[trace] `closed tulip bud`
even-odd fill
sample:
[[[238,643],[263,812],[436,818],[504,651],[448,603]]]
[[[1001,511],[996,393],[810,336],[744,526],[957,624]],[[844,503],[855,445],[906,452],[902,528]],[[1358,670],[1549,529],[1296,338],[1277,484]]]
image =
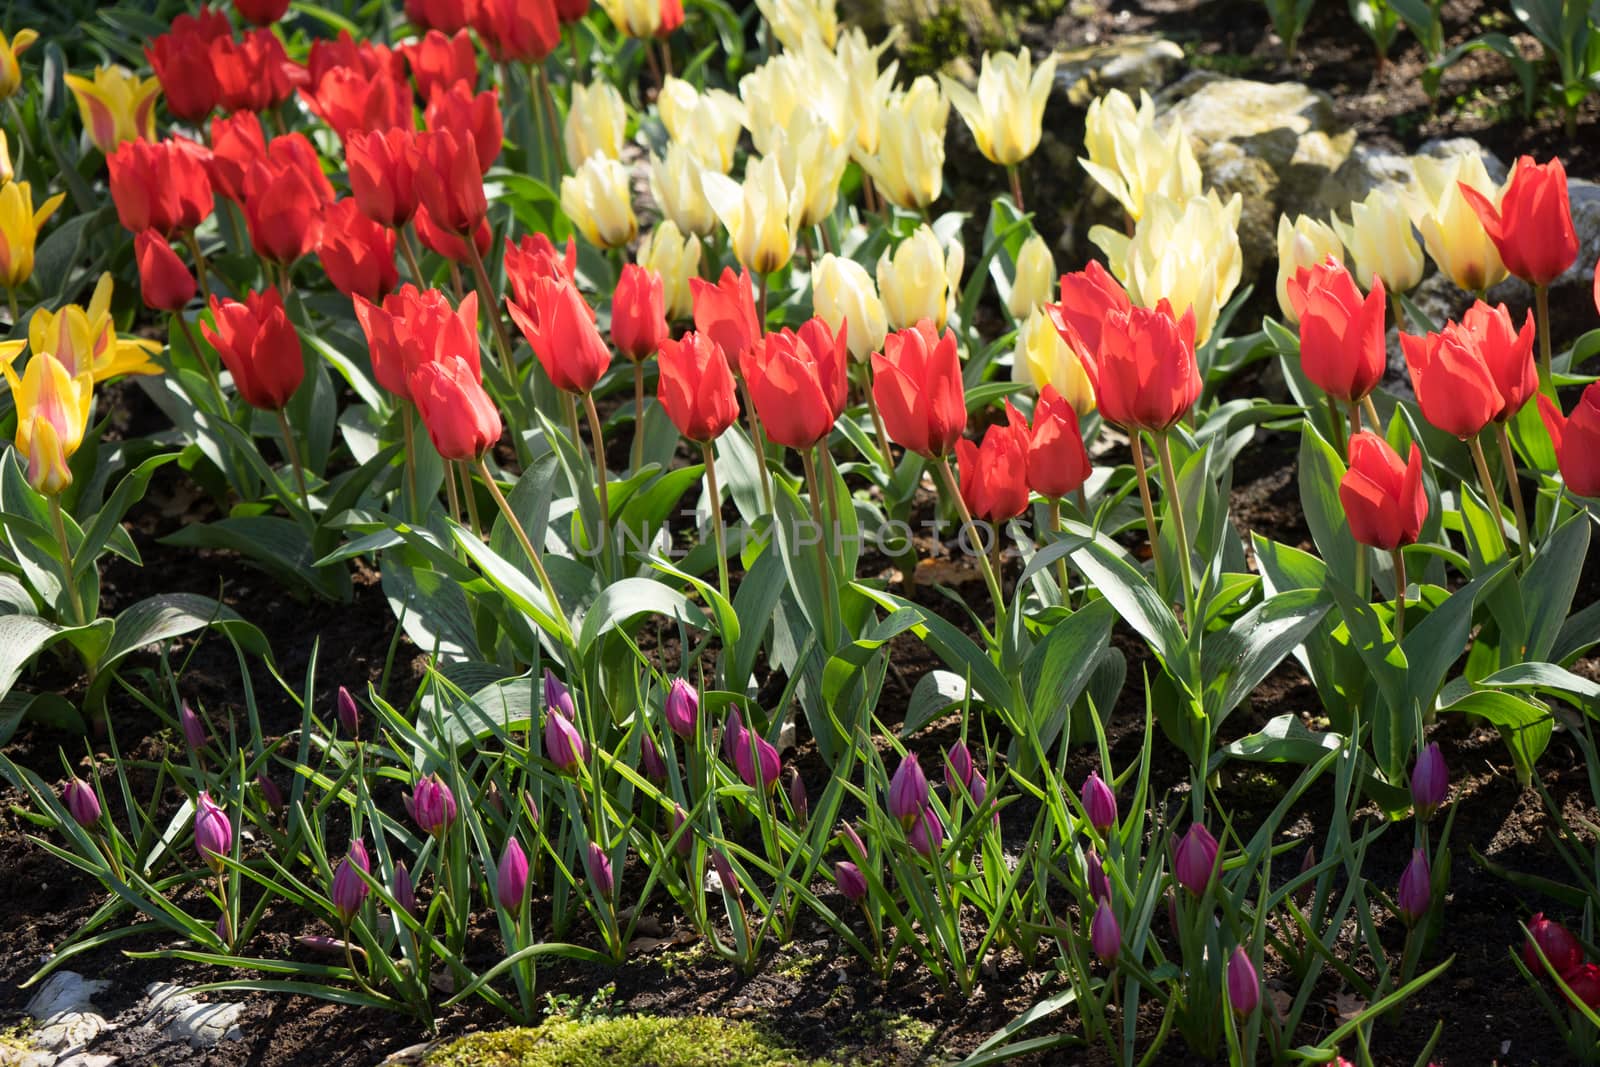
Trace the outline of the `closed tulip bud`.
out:
[[[868,896],[868,886],[864,876],[856,864],[850,861],[836,861],[834,870],[836,882],[841,894],[850,901],[859,903]]]
[[[1014,166],[1033,153],[1041,140],[1043,115],[1050,90],[1056,62],[1054,54],[1034,68],[1028,48],[1016,53],[984,53],[976,93],[946,76],[941,78],[945,92],[970,129],[980,151],[992,162],[1007,167]]]
[[[598,894],[602,897],[610,898],[615,888],[612,863],[605,850],[595,842],[589,842],[586,851],[586,868]]]
[[[118,144],[134,139],[154,140],[155,103],[160,91],[160,82],[154,77],[143,79],[119,65],[97,67],[92,79],[69,73],[64,76],[64,81],[76,99],[82,121],[92,143],[103,153],[109,155]]]
[[[613,343],[622,354],[636,362],[643,361],[656,353],[670,334],[665,312],[663,279],[659,275],[645,267],[630,263],[624,265],[612,301],[611,334]]]
[[[527,306],[508,300],[508,310],[554,385],[565,392],[583,394],[591,391],[609,366],[611,354],[597,328],[592,311],[573,283],[553,278],[536,278],[530,284],[531,303]]]
[[[1427,501],[1422,480],[1422,455],[1416,444],[1412,444],[1408,463],[1402,463],[1398,455],[1383,438],[1369,431],[1361,431],[1351,437],[1349,444],[1349,468],[1340,483],[1339,494],[1352,535],[1358,543],[1388,551],[1416,541],[1427,513]]]
[[[450,129],[439,129],[417,135],[418,164],[415,173],[415,181],[421,207],[426,208],[430,220],[441,229],[456,236],[472,235],[486,219],[487,209],[479,160],[472,136],[464,134],[459,137]]]
[[[494,403],[480,383],[475,366],[459,355],[441,353],[437,359],[419,364],[409,375],[407,387],[427,430],[431,441],[441,457],[447,460],[477,461],[499,440],[504,426]]]
[[[213,802],[208,793],[202,791],[197,798],[194,820],[194,830],[196,849],[202,860],[215,872],[220,873],[223,867],[223,858],[231,852],[233,829],[225,812]]]
[[[454,33],[470,24],[474,7],[463,0],[404,0],[404,9],[407,19],[421,30],[434,29],[446,33]]]
[[[1024,243],[1017,256],[1013,281],[1007,304],[1012,316],[1019,321],[1029,318],[1038,307],[1052,299],[1056,275],[1054,262],[1048,244],[1035,232]]]
[[[680,804],[674,803],[672,814],[671,833],[677,836],[674,848],[679,857],[686,857],[692,852],[694,836],[691,828],[678,832],[687,822],[687,814]]]
[[[1463,182],[1458,184],[1461,193],[1473,209],[1509,272],[1537,287],[1547,285],[1573,265],[1580,250],[1571,215],[1567,176],[1560,158],[1554,158],[1547,164],[1537,164],[1531,156],[1519,157],[1497,204],[1481,190]]]
[[[1406,925],[1413,925],[1427,913],[1431,906],[1433,894],[1429,862],[1426,853],[1420,849],[1414,849],[1411,860],[1401,877],[1396,898],[1396,905]]]
[[[938,334],[930,320],[923,320],[914,328],[897,331],[886,336],[883,355],[872,355],[873,395],[891,440],[912,452],[931,458],[944,457],[961,437],[967,418],[961,367],[954,334]]]
[[[1300,364],[1307,377],[1332,398],[1348,403],[1360,402],[1381,382],[1386,366],[1385,319],[1388,299],[1382,280],[1374,277],[1372,290],[1364,299],[1347,269],[1332,255],[1324,262],[1298,272],[1287,284],[1288,297],[1300,326]]]
[[[1098,355],[1104,326],[1111,311],[1128,312],[1132,305],[1128,294],[1112,274],[1097,262],[1091,260],[1085,270],[1062,276],[1060,280],[1060,301],[1055,304],[1046,304],[1044,308],[1055,328],[1081,361],[1094,360]]]
[[[683,234],[669,217],[641,240],[636,255],[636,263],[661,277],[665,316],[669,323],[688,320],[693,314],[691,279],[698,277],[702,247],[695,237]]]
[[[543,694],[545,707],[549,711],[561,714],[570,720],[576,719],[575,703],[569,688],[546,667],[543,677]]]
[[[1104,870],[1103,864],[1095,851],[1091,849],[1085,855],[1085,883],[1092,901],[1109,901],[1111,897],[1111,888],[1110,881]]]
[[[769,792],[775,787],[781,768],[780,757],[775,747],[754,731],[740,728],[733,756],[735,768],[740,778],[747,786]]]
[[[1471,188],[1490,203],[1498,199],[1499,193],[1488,174],[1481,156],[1474,153],[1439,159],[1426,156],[1414,156],[1411,161],[1416,176],[1408,200],[1411,216],[1433,261],[1458,287],[1471,292],[1483,291],[1505,279],[1507,271],[1496,248],[1462,189]]]
[[[950,103],[933,79],[923,75],[914,80],[908,89],[889,93],[878,116],[878,144],[875,152],[859,159],[863,168],[871,178],[878,192],[891,203],[906,210],[921,212],[929,208],[942,194],[942,169],[945,158],[944,141]]]
[[[640,766],[646,777],[655,782],[663,782],[667,777],[668,769],[654,741],[649,735],[644,734],[641,741],[641,759]]]
[[[13,290],[24,284],[32,275],[38,231],[65,199],[65,192],[47,199],[36,211],[33,206],[30,183],[23,181],[7,183],[0,187],[0,285]]]
[[[18,61],[20,54],[38,39],[38,32],[32,29],[20,29],[9,40],[0,31],[0,99],[8,99],[18,93],[22,83],[22,75]]]
[[[1116,824],[1118,812],[1115,795],[1110,788],[1099,776],[1097,772],[1091,772],[1081,789],[1081,800],[1089,822],[1099,833],[1104,834]]]
[[[903,756],[889,784],[887,806],[891,815],[899,820],[908,828],[919,813],[927,806],[929,798],[929,786],[916,754],[908,753]]]
[[[1556,454],[1559,469],[1568,489],[1579,496],[1600,498],[1600,384],[1591,384],[1585,390],[1570,416],[1563,415],[1559,404],[1541,393],[1538,399],[1539,410]]]
[[[1303,909],[1310,900],[1316,884],[1314,880],[1307,882],[1295,891],[1294,899]],[[1316,850],[1314,846],[1308,848],[1302,862],[1299,872],[1303,876],[1314,870],[1317,864]]]
[[[1219,316],[1241,279],[1243,258],[1237,234],[1243,199],[1237,193],[1224,203],[1214,190],[1181,202],[1157,196],[1146,201],[1145,210],[1131,237],[1103,225],[1092,228],[1089,238],[1105,252],[1112,272],[1123,284],[1133,304],[1151,308],[1166,300],[1178,314],[1191,311],[1195,317],[1195,344],[1204,344],[1209,338]]]
[[[1017,344],[1012,356],[1012,381],[1042,390],[1049,388],[1076,415],[1084,415],[1095,410],[1093,387],[1082,360],[1052,322],[1046,309],[1036,308],[1029,312],[1017,332]]]
[[[887,331],[887,317],[871,275],[858,262],[827,253],[818,262],[812,276],[813,311],[836,332],[845,331],[851,356],[858,361],[865,361],[873,353],[882,349]]]
[[[177,120],[193,124],[201,123],[218,104],[219,88],[211,57],[210,42],[217,35],[231,37],[232,30],[225,13],[201,11],[221,21],[220,31],[205,29],[206,22],[194,16],[181,15],[174,19],[170,31],[153,38],[145,48],[144,53],[161,86],[169,113]],[[0,42],[0,69],[5,65],[6,51]],[[4,91],[4,77],[0,75],[0,94]]]
[[[400,284],[395,256],[396,238],[394,231],[373,221],[364,214],[354,198],[344,198],[324,208],[317,252],[329,278],[336,289],[348,296],[359,295],[369,300],[377,300]]]
[[[117,147],[107,159],[111,192],[122,226],[135,234],[152,228],[166,238],[193,229],[212,214],[214,203],[211,179],[205,162],[211,153],[197,144],[174,137],[162,142],[128,141]]]
[[[797,770],[790,777],[787,793],[791,810],[796,820],[802,824],[806,821],[809,811],[809,803],[807,791],[803,780]]]
[[[1176,881],[1194,896],[1201,896],[1211,884],[1216,874],[1219,848],[1218,843],[1211,833],[1201,824],[1195,822],[1178,842],[1174,850],[1173,868]]]
[[[183,309],[196,294],[196,282],[188,268],[166,240],[154,230],[143,230],[135,236],[135,255],[139,273],[141,299],[150,309],[175,312]]]
[[[1583,948],[1569,930],[1559,923],[1548,919],[1541,912],[1533,915],[1526,924],[1528,935],[1522,948],[1522,959],[1535,974],[1543,974],[1546,966],[1539,958],[1541,951],[1555,974],[1565,977],[1579,968],[1583,961]]]
[[[959,242],[953,243],[947,255],[930,226],[923,224],[891,252],[886,250],[878,260],[876,272],[878,287],[890,329],[903,329],[913,326],[924,319],[930,320],[936,331],[943,331],[954,293],[958,293],[965,255]]]
[[[959,466],[959,488],[967,510],[977,519],[998,526],[1023,513],[1028,505],[1027,463],[1029,435],[1026,422],[1007,402],[1008,423],[991,425],[985,433],[981,447],[964,438],[956,442],[955,448]]]
[[[826,438],[846,405],[848,356],[845,336],[834,336],[823,321],[813,317],[797,331],[787,330],[765,336],[743,361],[744,377],[768,438],[775,443],[804,452]]]
[[[369,73],[357,67],[340,66],[329,71],[316,84],[315,92],[302,87],[298,92],[303,103],[343,140],[358,131],[382,131],[410,124],[412,115],[412,93],[410,83],[397,71],[385,69]]]
[[[975,768],[970,750],[964,741],[958,741],[949,748],[945,755],[945,777],[947,786],[953,794],[968,788],[975,772]]]
[[[394,129],[383,132],[354,132],[345,143],[345,154],[352,195],[364,214],[378,224],[390,227],[402,226],[416,214],[420,199],[415,184],[415,172],[420,158],[417,147],[417,131]]]
[[[1592,963],[1584,963],[1562,977],[1571,992],[1570,1000],[1575,1003],[1580,1002],[1592,1011],[1600,1010],[1600,966]]]
[[[275,813],[281,812],[285,806],[285,799],[281,787],[269,776],[263,772],[257,775],[256,784],[262,795],[263,799],[271,811]]]
[[[728,173],[734,161],[735,153],[746,119],[746,107],[740,98],[724,90],[712,89],[700,93],[690,82],[668,76],[657,99],[660,116],[674,144],[681,147],[703,168],[724,174]]]
[[[1109,965],[1115,962],[1120,953],[1121,943],[1121,930],[1113,910],[1108,902],[1101,901],[1096,908],[1091,925],[1090,937],[1092,949],[1103,962]]]
[[[419,779],[412,794],[411,805],[415,821],[424,833],[437,837],[446,833],[457,817],[457,802],[448,786],[436,773]]]
[[[1400,335],[1401,346],[1423,416],[1430,424],[1465,440],[1474,437],[1513,404],[1527,399],[1528,393],[1510,401],[1503,395],[1488,362],[1481,339],[1462,324],[1451,323],[1440,333],[1418,337],[1404,333]],[[1531,321],[1524,333],[1531,354],[1532,331]],[[1509,347],[1521,347],[1508,327]],[[1526,366],[1529,382],[1534,371],[1531,359]]]
[[[546,755],[561,772],[575,776],[587,758],[587,746],[577,727],[559,711],[551,710],[546,715],[544,737]]]
[[[260,112],[276,108],[291,96],[301,79],[302,69],[288,58],[282,43],[270,29],[263,28],[251,32],[236,40],[229,35],[212,40],[209,45],[211,64],[217,86],[218,103],[223,110]]]
[[[1086,363],[1101,414],[1106,420],[1130,430],[1164,431],[1182,418],[1200,397],[1201,383],[1195,351],[1195,317],[1192,308],[1177,319],[1167,301],[1163,299],[1154,310],[1136,306],[1125,312],[1114,310],[1106,314],[1096,358]]]
[[[275,288],[261,292],[248,292],[244,303],[212,297],[210,305],[215,328],[202,322],[202,333],[232,375],[236,390],[252,407],[272,411],[282,409],[298,389],[305,375],[299,335],[287,315],[280,295]]]
[[[716,285],[695,277],[689,281],[693,296],[695,328],[717,344],[728,360],[730,371],[736,376],[742,374],[742,363],[762,338],[762,324],[758,323],[751,281],[747,272],[734,273],[731,268],[725,268]]]
[[[1088,105],[1084,141],[1088,157],[1078,161],[1092,179],[1121,205],[1127,217],[1136,222],[1144,216],[1147,201],[1160,198],[1180,203],[1202,195],[1202,174],[1186,131],[1179,120],[1158,127],[1154,100],[1141,89],[1138,107],[1123,90],[1114,89]]]
[[[75,777],[66,786],[62,795],[62,801],[72,819],[82,827],[88,828],[98,823],[102,816],[102,809],[97,795],[94,789],[89,783]]]
[[[17,416],[15,445],[26,466],[26,482],[38,492],[53,496],[65,490],[73,480],[68,462],[83,440],[92,402],[92,381],[89,373],[72,374],[52,353],[37,349],[19,378],[10,362],[0,362],[0,368],[9,384]],[[34,313],[36,326],[41,312]]]
[[[945,830],[937,815],[930,806],[913,815],[913,822],[909,831],[907,840],[912,849],[925,858],[931,859],[942,846],[945,835]]]
[[[697,727],[699,712],[699,697],[694,687],[684,679],[676,678],[670,685],[664,704],[664,713],[668,728],[685,741],[693,739]]]
[[[1418,816],[1426,820],[1446,801],[1449,791],[1449,777],[1448,768],[1438,744],[1434,742],[1425,746],[1419,755],[1413,768],[1410,785],[1414,806]]]
[[[1290,283],[1301,271],[1310,270],[1327,263],[1330,257],[1342,265],[1343,245],[1335,231],[1327,224],[1304,215],[1292,219],[1286,214],[1279,217],[1277,233],[1278,272],[1276,290],[1280,309],[1286,323],[1293,324],[1300,322],[1300,315],[1290,291]]]
[[[1245,1017],[1254,1013],[1260,1005],[1260,981],[1255,967],[1243,946],[1238,946],[1229,959],[1226,971],[1226,990],[1230,1006],[1237,1015]]]
[[[702,174],[702,187],[713,210],[728,232],[733,252],[742,266],[758,274],[769,274],[782,268],[791,258],[806,202],[806,192],[803,179],[798,179],[791,185],[785,183],[778,158],[769,156],[747,164],[744,184],[740,185],[724,175],[708,171]]]
[[[711,865],[716,875],[718,886],[723,890],[736,896],[740,893],[740,885],[737,875],[725,855],[720,851],[712,851],[709,857]]]
[[[202,719],[186,703],[181,706],[179,720],[186,744],[192,752],[198,753],[207,746],[210,740],[207,729]]]
[[[619,161],[596,153],[583,161],[572,174],[562,178],[560,192],[561,208],[589,243],[601,248],[619,248],[631,242],[638,234],[638,223],[633,210],[627,170]]]
[[[290,0],[233,0],[233,7],[249,22],[258,26],[267,26],[281,19],[288,9]]]
[[[316,182],[297,164],[277,157],[254,161],[246,173],[243,209],[252,247],[263,258],[279,264],[289,264],[315,250],[320,242],[323,206]]]
[[[459,356],[468,364],[475,378],[482,379],[477,340],[477,293],[469,292],[456,310],[442,292],[434,290],[419,291],[409,284],[385,297],[381,307],[359,296],[353,300],[356,317],[367,339],[374,376],[380,386],[397,396],[410,401],[409,374],[423,363],[442,357]]]
[[[473,0],[471,22],[490,55],[498,63],[542,64],[562,40],[553,0]]]
[[[1370,192],[1365,200],[1351,205],[1352,223],[1346,224],[1336,216],[1331,222],[1354,261],[1356,280],[1369,283],[1376,275],[1390,293],[1405,293],[1414,288],[1421,279],[1424,266],[1422,251],[1414,235],[1404,199],[1395,189],[1379,187]]]
[[[526,898],[529,873],[527,857],[515,836],[508,838],[497,867],[496,876],[496,900],[501,909],[513,913],[519,912]]]
[[[360,874],[370,872],[370,861],[363,843],[357,839],[351,843],[350,849],[335,872],[330,895],[332,904],[346,926],[360,910],[369,893],[369,886]]]
[[[815,36],[829,47],[833,47],[838,29],[837,16],[835,10],[836,0],[757,0],[757,6],[767,27],[786,49],[799,50],[807,37]]]
[[[403,912],[414,913],[416,909],[417,903],[414,884],[407,867],[403,862],[396,862],[394,869],[391,892],[396,903]]]
[[[1083,486],[1092,470],[1092,465],[1084,445],[1077,412],[1051,385],[1045,383],[1034,409],[1032,426],[1027,439],[1027,482],[1033,490],[1048,498],[1059,500]],[[1046,322],[1045,329],[1053,329]]]
[[[864,863],[867,857],[867,851],[864,843],[853,825],[846,821],[841,822],[838,837],[845,849],[847,855],[852,857],[858,861]]]
[[[690,147],[680,142],[673,142],[668,145],[665,156],[651,156],[650,181],[652,191],[663,216],[681,232],[708,237],[717,228],[717,218],[706,196],[702,182],[705,170]]]
[[[685,437],[702,444],[716,439],[737,420],[739,408],[735,381],[720,347],[703,333],[691,331],[678,340],[667,339],[662,342],[659,358],[658,398],[673,423]],[[674,698],[669,693],[668,704],[670,725]],[[680,685],[692,692],[681,679],[674,683],[674,694]]]
[[[620,159],[626,134],[627,116],[625,104],[618,90],[607,81],[597,81],[587,85],[576,82],[571,88],[572,98],[566,118],[563,134],[566,156],[570,160],[586,160],[597,153],[611,159]]]
[[[458,83],[464,83],[469,90],[477,83],[477,55],[470,33],[463,27],[450,35],[436,29],[430,30],[419,40],[400,46],[416,84],[418,94],[425,100],[431,100],[436,89],[447,93]]]

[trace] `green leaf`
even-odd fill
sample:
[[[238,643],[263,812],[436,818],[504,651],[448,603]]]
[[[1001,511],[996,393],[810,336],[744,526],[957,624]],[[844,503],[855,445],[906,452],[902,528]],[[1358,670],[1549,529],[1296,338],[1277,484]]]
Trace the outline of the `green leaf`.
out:
[[[1246,613],[1221,634],[1207,635],[1202,654],[1202,675],[1206,680],[1206,706],[1213,730],[1290,653],[1295,650],[1316,627],[1330,608],[1330,599],[1321,589],[1295,589],[1276,594]]]
[[[900,732],[900,737],[908,737],[950,708],[964,702],[968,696],[968,690],[964,676],[946,670],[934,669],[923,675],[913,688]]]
[[[1522,579],[1522,603],[1536,607],[1527,620],[1527,631],[1521,657],[1530,660],[1547,660],[1567,619],[1580,578],[1590,541],[1590,517],[1580,512],[1560,526],[1540,551]]]
[[[1510,693],[1494,691],[1480,691],[1472,693],[1440,710],[1478,715],[1496,727],[1511,754],[1521,783],[1526,784],[1531,781],[1533,766],[1548,746],[1553,730],[1554,718],[1549,710]]]
[[[1361,550],[1352,535],[1337,491],[1347,467],[1333,447],[1320,434],[1308,419],[1302,429],[1298,461],[1298,479],[1301,500],[1307,523],[1320,556],[1327,562],[1330,573],[1347,587],[1354,587],[1357,552]]]
[[[1023,692],[1028,695],[1032,723],[1041,749],[1049,750],[1067,723],[1069,714],[1096,669],[1100,653],[1107,645],[1115,614],[1108,601],[1100,600],[1087,605],[1051,629],[1047,637],[1030,654],[1023,667]]]
[[[583,617],[577,637],[577,647],[580,653],[586,653],[600,637],[613,628],[624,626],[641,615],[656,614],[670,617],[698,629],[705,629],[706,621],[702,613],[681,593],[662,583],[643,578],[625,578],[606,587],[595,600]]]
[[[341,566],[316,566],[316,553],[303,527],[292,520],[276,516],[230,516],[209,524],[190,524],[162,539],[162,543],[190,547],[227,549],[238,553],[289,587],[307,588],[331,600],[347,599],[350,583],[348,571]]]
[[[1147,641],[1162,660],[1167,672],[1193,692],[1198,689],[1198,680],[1191,678],[1187,641],[1173,612],[1143,573],[1125,558],[1120,549],[1079,524],[1070,522],[1065,525],[1070,532],[1094,539],[1072,553],[1072,560],[1125,621]]]

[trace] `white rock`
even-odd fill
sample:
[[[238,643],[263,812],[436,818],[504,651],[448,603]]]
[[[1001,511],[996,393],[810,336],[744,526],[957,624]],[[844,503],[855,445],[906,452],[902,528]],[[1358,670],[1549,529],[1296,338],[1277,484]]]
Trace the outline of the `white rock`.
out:
[[[28,1003],[26,1010],[37,1021],[63,1012],[80,1011],[93,1008],[92,998],[111,984],[104,980],[89,980],[76,972],[64,970],[53,973]]]
[[[244,1005],[230,1002],[203,1002],[184,993],[181,987],[168,983],[152,983],[146,990],[146,1010],[150,1019],[163,1019],[162,1030],[171,1039],[185,1042],[195,1048],[208,1048],[224,1040],[241,1040],[242,1034],[237,1024]]]

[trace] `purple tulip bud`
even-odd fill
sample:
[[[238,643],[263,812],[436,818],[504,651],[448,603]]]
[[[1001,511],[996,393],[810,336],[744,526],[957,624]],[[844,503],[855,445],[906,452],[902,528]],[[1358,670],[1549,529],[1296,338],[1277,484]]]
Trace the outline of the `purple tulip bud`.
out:
[[[835,865],[835,876],[840,892],[848,899],[854,902],[861,902],[868,895],[868,885],[863,875],[855,863],[848,861],[838,861]]]
[[[700,700],[695,688],[682,678],[673,679],[665,700],[665,717],[669,728],[677,735],[685,740],[691,740],[694,736],[698,720]]]
[[[1418,817],[1427,820],[1447,799],[1449,791],[1449,777],[1448,768],[1438,744],[1434,742],[1424,747],[1417,758],[1411,777],[1411,792]]]
[[[1306,906],[1315,888],[1315,880],[1309,880],[1294,892],[1294,898],[1297,904],[1302,908]],[[1299,872],[1302,876],[1313,870],[1317,864],[1315,846],[1310,846],[1307,850]]]
[[[404,863],[396,863],[394,870],[392,888],[392,894],[396,902],[402,910],[410,913],[415,911],[417,902],[413,882],[408,870]]]
[[[1086,882],[1092,901],[1109,901],[1111,897],[1111,888],[1109,879],[1104,871],[1102,863],[1096,852],[1091,849],[1085,856]]]
[[[958,741],[947,750],[945,762],[945,783],[953,795],[959,795],[964,789],[969,791],[975,770],[974,763],[970,750],[964,741]]]
[[[790,805],[796,820],[803,823],[807,819],[809,810],[808,795],[803,781],[797,769],[790,777],[788,788],[788,794]]]
[[[601,896],[609,898],[614,890],[612,862],[603,848],[594,842],[590,842],[587,847],[586,866],[590,877]]]
[[[710,861],[721,886],[724,890],[738,895],[740,888],[739,882],[735,872],[724,854],[720,851],[713,850],[710,854]]]
[[[208,733],[204,723],[186,702],[180,709],[180,724],[188,747],[197,754],[206,746],[209,740]]]
[[[272,812],[281,812],[285,806],[285,798],[281,789],[273,779],[263,772],[257,774],[256,783],[264,800]]]
[[[569,688],[546,667],[543,680],[544,698],[547,712],[556,712],[571,720],[576,718],[575,705]]]
[[[447,784],[435,773],[419,779],[410,800],[409,808],[420,829],[431,836],[440,837],[446,832],[457,817],[457,803]]]
[[[216,872],[221,872],[223,865],[223,857],[231,851],[233,833],[231,824],[225,812],[214,803],[207,792],[201,792],[197,798],[194,825],[196,849],[201,858]]]
[[[75,777],[66,785],[62,796],[63,802],[70,816],[81,826],[87,828],[97,824],[101,818],[102,811],[97,794],[89,783]]]
[[[693,849],[693,834],[692,827],[684,830],[677,838],[674,847],[679,856],[687,857]],[[671,834],[678,834],[679,828],[684,826],[687,820],[687,812],[679,805],[675,803],[672,813]]]
[[[975,767],[967,787],[974,805],[980,807],[986,802],[988,783],[981,771]],[[999,822],[999,814],[997,810],[994,815],[994,821],[997,826]]]
[[[363,843],[359,839],[352,842],[349,851],[336,870],[332,883],[331,898],[334,907],[345,924],[349,923],[365,902],[370,887],[357,871],[365,873],[370,871],[370,862]]]
[[[519,911],[526,896],[529,870],[526,855],[515,837],[511,837],[507,841],[498,866],[496,881],[496,895],[500,907],[512,913]]]
[[[339,686],[336,696],[336,709],[338,722],[342,730],[352,738],[359,737],[360,719],[358,707],[355,700],[346,687]]]
[[[1090,825],[1103,836],[1116,822],[1118,814],[1116,797],[1112,790],[1099,776],[1097,772],[1091,772],[1081,791],[1081,800]]]
[[[865,862],[867,851],[863,841],[852,824],[847,821],[842,821],[839,836],[844,841],[846,848],[846,853],[858,862]]]
[[[536,825],[540,822],[540,809],[531,792],[525,789],[522,794],[523,803],[530,822]],[[497,787],[494,792],[498,794]],[[490,782],[492,788],[494,783]]]
[[[668,770],[664,761],[656,745],[648,734],[643,734],[641,745],[641,767],[646,777],[655,782],[663,782],[667,778]]]
[[[483,797],[485,804],[501,818],[506,818],[506,804],[504,795],[496,781],[490,780],[483,791]]]
[[[1226,971],[1226,989],[1230,1006],[1239,1016],[1249,1016],[1258,1008],[1260,1001],[1260,982],[1255,968],[1246,950],[1241,946],[1236,948],[1229,960]]]
[[[1195,896],[1203,894],[1210,885],[1216,873],[1219,845],[1212,835],[1202,824],[1194,823],[1174,849],[1174,873],[1178,883]]]
[[[1407,925],[1413,925],[1429,911],[1432,901],[1431,871],[1427,855],[1420,849],[1414,849],[1411,860],[1400,879],[1396,901],[1401,916]]]
[[[587,757],[586,744],[575,726],[557,709],[547,710],[544,735],[544,741],[547,757],[564,773],[576,775]]]
[[[889,784],[887,807],[890,813],[909,829],[927,805],[929,798],[929,786],[915,753],[907,753],[902,759]]]
[[[739,712],[736,707],[729,712],[727,723],[723,732],[723,746],[725,756],[729,763],[734,763],[737,759],[738,752],[746,748],[747,744],[745,738],[746,732]]]
[[[908,842],[914,850],[926,858],[932,858],[934,854],[942,845],[944,838],[944,829],[938,817],[930,807],[922,810],[914,819],[913,825],[908,835]]]
[[[1101,901],[1097,908],[1092,921],[1090,936],[1092,949],[1101,960],[1109,965],[1115,961],[1120,952],[1121,942],[1121,930],[1112,908],[1108,901]]]
[[[738,775],[745,784],[753,788],[757,787],[759,770],[760,789],[769,792],[775,787],[781,768],[781,762],[777,749],[755,732],[740,728],[740,744],[734,755],[734,762]]]

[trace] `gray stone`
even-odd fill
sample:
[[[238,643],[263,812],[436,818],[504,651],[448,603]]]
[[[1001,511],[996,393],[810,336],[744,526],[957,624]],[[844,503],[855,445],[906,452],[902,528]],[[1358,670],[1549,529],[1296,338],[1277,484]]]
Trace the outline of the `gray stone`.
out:
[[[225,1002],[203,1002],[184,993],[181,987],[168,983],[153,983],[147,988],[145,1007],[152,1025],[159,1018],[162,1030],[172,1040],[184,1042],[195,1048],[209,1048],[224,1040],[240,1040],[243,1035],[236,1024],[244,1005]]]
[[[103,980],[89,980],[73,971],[58,971],[50,977],[29,1002],[26,1011],[40,1025],[31,1035],[33,1045],[56,1053],[85,1047],[111,1025],[95,1008],[91,998],[111,984]]]
[[[1109,42],[1056,52],[1057,62],[1053,95],[1063,96],[1072,107],[1084,108],[1094,99],[1114,89],[1120,89],[1136,99],[1141,89],[1154,93],[1173,79],[1184,64],[1184,53],[1178,45],[1163,38],[1145,35],[1126,35]]]
[[[1591,285],[1595,274],[1597,258],[1600,258],[1600,185],[1581,179],[1569,179],[1568,189],[1574,227],[1580,246],[1576,263],[1554,282],[1552,286],[1561,287],[1576,284]]]
[[[119,1062],[118,1057],[107,1054],[81,1052],[56,1061],[53,1067],[110,1067]]]
[[[93,1008],[93,997],[111,984],[104,980],[90,980],[73,971],[64,970],[53,973],[27,1004],[27,1013],[38,1021],[63,1012],[80,1011]]]

